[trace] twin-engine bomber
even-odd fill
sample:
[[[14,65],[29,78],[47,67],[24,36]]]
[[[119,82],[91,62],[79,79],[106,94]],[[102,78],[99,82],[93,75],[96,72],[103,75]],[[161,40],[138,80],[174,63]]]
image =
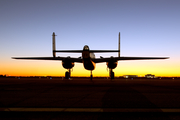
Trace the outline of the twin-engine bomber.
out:
[[[99,63],[106,62],[107,66],[109,70],[109,75],[111,79],[114,79],[114,75],[113,68],[114,70],[117,66],[119,60],[141,60],[158,59],[167,59],[170,57],[121,57],[120,54],[120,31],[119,34],[119,39],[118,50],[90,50],[88,45],[85,45],[83,49],[84,50],[56,50],[55,41],[55,36],[56,36],[54,32],[53,31],[52,38],[52,44],[53,51],[52,49],[53,57],[11,57],[14,59],[22,59],[39,60],[61,60],[62,62],[62,66],[69,71],[65,72],[65,78],[68,79],[70,78],[72,68],[74,67],[74,62],[83,63],[83,65],[86,70],[90,70],[90,79],[91,81],[93,77],[92,72],[95,68],[96,63]],[[82,57],[77,58],[73,58],[68,56],[69,57],[56,57],[56,52],[77,53],[82,53]],[[113,56],[106,58],[101,57],[99,58],[95,58],[95,54],[93,53],[102,53],[104,52],[118,52],[118,57],[113,57]]]

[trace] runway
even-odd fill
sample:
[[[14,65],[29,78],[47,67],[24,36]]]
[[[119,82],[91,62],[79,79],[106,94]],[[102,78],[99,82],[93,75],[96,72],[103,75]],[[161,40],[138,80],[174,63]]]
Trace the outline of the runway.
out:
[[[87,119],[130,119],[165,119],[169,120],[173,119],[180,119],[179,115],[180,109],[180,79],[129,79],[117,78],[112,81],[110,79],[102,78],[96,78],[92,81],[89,80],[89,78],[72,78],[72,80],[64,80],[61,78],[0,78],[0,110],[3,114],[0,118],[3,119],[12,119],[12,115],[14,119],[24,119],[28,117],[31,119],[41,118],[42,119],[84,119],[84,117]],[[7,116],[3,113],[7,113],[11,116]],[[24,115],[22,118],[22,114]]]
[[[135,113],[140,112],[165,112],[170,113],[168,112],[176,113],[180,113],[180,109],[154,109],[150,108],[152,109],[144,108],[141,109],[137,108],[131,108],[133,109],[129,108],[1,108],[0,111],[19,112],[132,112],[130,113],[135,112]]]

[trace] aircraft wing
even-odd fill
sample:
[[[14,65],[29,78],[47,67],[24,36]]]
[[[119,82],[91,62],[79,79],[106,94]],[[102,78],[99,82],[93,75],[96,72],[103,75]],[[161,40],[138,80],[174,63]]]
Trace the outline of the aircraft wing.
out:
[[[170,57],[110,57],[108,58],[97,58],[92,60],[96,63],[105,62],[107,62],[112,60],[116,61],[123,60],[145,60],[158,59],[167,59]]]
[[[65,57],[12,57],[12,59],[20,59],[33,60],[69,60],[73,62],[77,62],[82,63],[82,59],[81,58],[77,58]]]

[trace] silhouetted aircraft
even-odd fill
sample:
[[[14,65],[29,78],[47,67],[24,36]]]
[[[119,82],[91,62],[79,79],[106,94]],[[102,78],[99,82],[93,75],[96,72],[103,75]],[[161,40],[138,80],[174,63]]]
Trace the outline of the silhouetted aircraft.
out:
[[[53,47],[52,45],[53,51],[53,57],[11,57],[14,59],[23,59],[40,60],[60,60],[62,61],[62,65],[65,69],[69,70],[65,73],[65,78],[70,78],[71,72],[71,70],[74,66],[74,62],[83,63],[84,67],[86,70],[90,70],[91,72],[90,77],[92,81],[93,74],[92,76],[92,72],[95,68],[95,64],[98,63],[106,62],[107,66],[108,67],[110,72],[109,73],[111,79],[114,79],[114,75],[113,68],[114,70],[117,66],[119,60],[141,60],[158,59],[166,59],[170,57],[121,57],[120,54],[120,32],[119,35],[119,41],[118,50],[90,50],[88,45],[85,45],[83,49],[84,50],[56,50],[55,43],[55,35],[54,31],[52,35],[52,39]],[[68,56],[69,57],[56,57],[56,52],[65,52],[78,53],[82,53],[82,57],[77,58],[73,58]],[[101,57],[99,58],[95,58],[95,54],[93,53],[101,53],[103,52],[118,52],[118,57],[113,57],[113,56],[106,58]]]

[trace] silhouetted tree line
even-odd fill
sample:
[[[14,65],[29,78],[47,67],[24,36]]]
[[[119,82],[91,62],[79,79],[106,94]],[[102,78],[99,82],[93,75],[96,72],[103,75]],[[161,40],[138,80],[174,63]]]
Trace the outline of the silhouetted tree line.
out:
[[[0,77],[6,77],[6,75],[0,75]]]

